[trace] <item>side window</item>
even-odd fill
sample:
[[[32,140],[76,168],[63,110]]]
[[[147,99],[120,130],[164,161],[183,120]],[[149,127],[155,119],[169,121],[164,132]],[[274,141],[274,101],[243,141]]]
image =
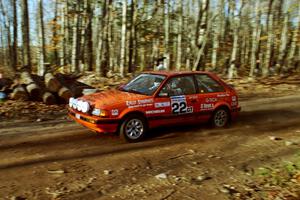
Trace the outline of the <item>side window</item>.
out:
[[[166,94],[166,93],[170,96],[187,95],[196,93],[196,89],[194,83],[193,77],[191,76],[178,76],[180,77],[175,77],[169,80],[164,86],[160,92],[159,96],[163,96],[162,93]]]
[[[203,74],[201,75],[196,75],[196,79],[200,94],[201,93],[206,93],[217,92],[221,92],[225,91],[222,85],[221,85],[216,81],[207,75]]]

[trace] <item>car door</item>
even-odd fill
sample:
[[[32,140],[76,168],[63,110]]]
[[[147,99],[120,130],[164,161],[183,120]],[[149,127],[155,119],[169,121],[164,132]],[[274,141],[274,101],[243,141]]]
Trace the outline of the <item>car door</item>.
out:
[[[160,125],[165,124],[173,124],[190,123],[194,123],[196,119],[194,114],[198,111],[197,104],[198,100],[198,96],[196,92],[196,88],[193,75],[182,75],[176,76],[171,78],[163,85],[161,90],[159,93],[157,98],[155,98],[154,103],[156,108],[161,107],[159,108],[164,108],[165,112],[161,114],[162,121],[160,121]]]
[[[196,74],[195,77],[196,82],[198,90],[198,92],[199,112],[198,119],[201,120],[206,121],[209,119],[213,112],[218,101],[222,100],[222,98],[226,98],[227,94],[224,87],[210,76],[206,74]]]

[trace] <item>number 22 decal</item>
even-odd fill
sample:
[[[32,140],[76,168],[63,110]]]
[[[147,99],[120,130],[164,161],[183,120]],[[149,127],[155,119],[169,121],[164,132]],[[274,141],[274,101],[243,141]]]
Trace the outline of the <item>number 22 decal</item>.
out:
[[[193,107],[187,107],[187,103],[185,97],[183,96],[177,96],[175,97],[171,98],[171,102],[172,112],[173,114],[177,114],[192,113],[193,111]]]
[[[187,111],[187,106],[186,102],[176,102],[172,103],[172,110],[173,114],[186,113]]]

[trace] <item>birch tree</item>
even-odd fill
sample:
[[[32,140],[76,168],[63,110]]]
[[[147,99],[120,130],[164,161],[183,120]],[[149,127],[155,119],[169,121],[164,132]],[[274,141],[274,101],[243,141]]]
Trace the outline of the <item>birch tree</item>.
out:
[[[254,71],[256,68],[257,60],[257,56],[256,56],[259,43],[260,33],[261,30],[260,23],[261,14],[260,9],[260,1],[256,1],[255,4],[254,8],[255,12],[255,21],[253,22],[252,39],[251,55],[250,68],[249,76],[252,77],[254,76]]]
[[[13,41],[12,58],[13,56],[12,64],[14,69],[17,70],[18,60],[19,59],[18,54],[18,19],[17,4],[17,0],[12,0],[13,4]]]
[[[136,29],[137,11],[137,2],[136,0],[132,0],[131,3],[131,11],[130,16],[131,20],[130,24],[131,24],[129,40],[129,53],[128,58],[129,56],[128,63],[128,72],[131,73],[132,73],[133,69],[133,64],[135,67],[135,59],[136,53],[135,55],[136,39]]]
[[[215,20],[216,21],[213,33],[213,37],[212,62],[212,69],[215,70],[217,66],[217,57],[219,46],[220,33],[222,32],[222,23],[223,21],[221,12],[222,14],[224,7],[224,0],[218,0],[217,11],[217,16]]]
[[[268,76],[269,72],[269,69],[271,62],[272,47],[274,42],[274,36],[273,31],[274,33],[273,26],[273,7],[272,9],[274,0],[269,0],[268,8],[267,21],[267,33],[268,37],[267,41],[266,50],[265,56],[264,63],[262,71],[262,75],[264,76]]]
[[[232,10],[233,10],[231,14],[233,15],[233,20],[232,24],[233,32],[233,44],[231,56],[229,69],[228,70],[228,78],[230,79],[234,77],[234,76],[237,77],[237,68],[236,70],[237,57],[239,49],[239,32],[241,25],[241,21],[240,17],[242,13],[244,6],[244,1],[241,2],[241,7],[238,16],[235,16],[236,5],[234,1],[232,5]]]
[[[43,4],[43,0],[38,0],[39,10],[38,20],[39,20],[38,26],[38,30],[39,46],[40,44],[39,51],[39,56],[38,69],[38,73],[41,77],[42,76],[45,74],[46,51],[45,42],[45,36],[44,19]]]
[[[105,21],[107,13],[107,7],[106,9],[107,4],[107,0],[105,0],[102,7],[102,15],[101,17],[99,16],[100,19],[97,20],[97,24],[96,26],[98,34],[99,32],[96,42],[97,40],[96,53],[96,58],[95,65],[96,69],[95,70],[97,74],[101,74],[103,70],[101,68],[102,51],[103,47],[103,30],[105,25]]]
[[[298,51],[300,52],[299,44],[300,44],[299,36],[300,22],[300,1],[298,1],[297,10],[296,24],[294,28],[293,27],[292,36],[291,47],[289,52],[288,59],[288,67],[289,69],[293,69],[297,68],[295,67],[297,59],[299,60],[300,57],[297,57],[296,53],[297,47],[298,45]]]
[[[179,70],[181,69],[182,55],[182,40],[183,24],[183,4],[182,0],[178,0],[178,17],[179,19],[177,25],[178,36],[177,37],[177,55],[176,66],[177,70]]]
[[[126,41],[127,23],[127,1],[123,1],[122,8],[122,26],[121,37],[121,41],[120,64],[120,72],[122,77],[124,77],[125,73],[126,54]]]
[[[92,31],[93,22],[94,10],[93,8],[94,4],[90,3],[87,2],[87,21],[86,36],[86,40],[87,44],[86,45],[86,49],[85,51],[87,55],[87,65],[86,70],[88,71],[92,71],[93,67],[94,59],[93,42],[93,29]]]
[[[202,3],[200,11],[202,13],[198,15],[198,17],[195,37],[197,48],[198,48],[195,62],[193,68],[193,70],[198,70],[200,64],[201,58],[204,52],[204,50],[206,46],[207,41],[208,33],[211,23],[211,21],[213,18],[208,21],[209,3],[209,1],[207,0],[203,0]]]
[[[0,9],[2,13],[3,17],[4,29],[2,32],[2,37],[7,39],[6,43],[4,42],[2,42],[2,45],[7,47],[6,52],[7,50],[7,58],[10,58],[5,61],[7,61],[7,65],[11,68],[9,69],[15,70],[11,61],[11,60],[15,59],[12,56],[11,41],[10,21],[8,16],[7,11],[4,7],[2,0],[0,2]],[[7,36],[4,36],[5,35]]]
[[[165,57],[164,61],[164,65],[167,70],[171,69],[170,68],[170,52],[169,48],[170,38],[170,19],[169,15],[170,9],[169,10],[170,5],[169,4],[169,0],[166,0],[164,4],[164,38],[164,57]]]
[[[79,30],[80,24],[80,18],[81,20],[80,13],[80,1],[77,1],[77,4],[74,5],[75,12],[74,13],[74,18],[72,32],[72,66],[71,71],[74,72],[79,72],[79,59],[80,43],[79,45],[80,37],[80,28]]]
[[[285,63],[285,59],[287,52],[288,34],[289,17],[288,6],[287,2],[284,2],[283,10],[284,14],[283,31],[282,29],[281,38],[279,53],[278,58],[279,71],[280,73],[283,68],[286,68]]]
[[[58,20],[57,21],[58,15],[58,2],[57,0],[55,1],[54,12],[54,17],[51,24],[52,24],[52,38],[53,54],[53,64],[56,66],[60,65],[59,64],[59,57],[58,48],[59,39],[57,31],[58,31],[59,27]]]

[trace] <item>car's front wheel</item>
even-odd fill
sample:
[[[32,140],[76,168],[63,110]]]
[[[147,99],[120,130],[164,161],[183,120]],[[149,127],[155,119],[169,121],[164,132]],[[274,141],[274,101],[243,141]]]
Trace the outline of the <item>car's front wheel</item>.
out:
[[[138,142],[142,140],[145,136],[147,131],[147,127],[146,122],[144,118],[138,115],[131,115],[125,119],[121,125],[120,130],[120,135],[122,139],[124,139],[129,142]]]
[[[222,107],[222,108],[217,109],[213,114],[212,118],[211,119],[212,126],[217,128],[221,128],[226,126],[227,125],[228,125],[230,119],[230,115],[228,109]]]

